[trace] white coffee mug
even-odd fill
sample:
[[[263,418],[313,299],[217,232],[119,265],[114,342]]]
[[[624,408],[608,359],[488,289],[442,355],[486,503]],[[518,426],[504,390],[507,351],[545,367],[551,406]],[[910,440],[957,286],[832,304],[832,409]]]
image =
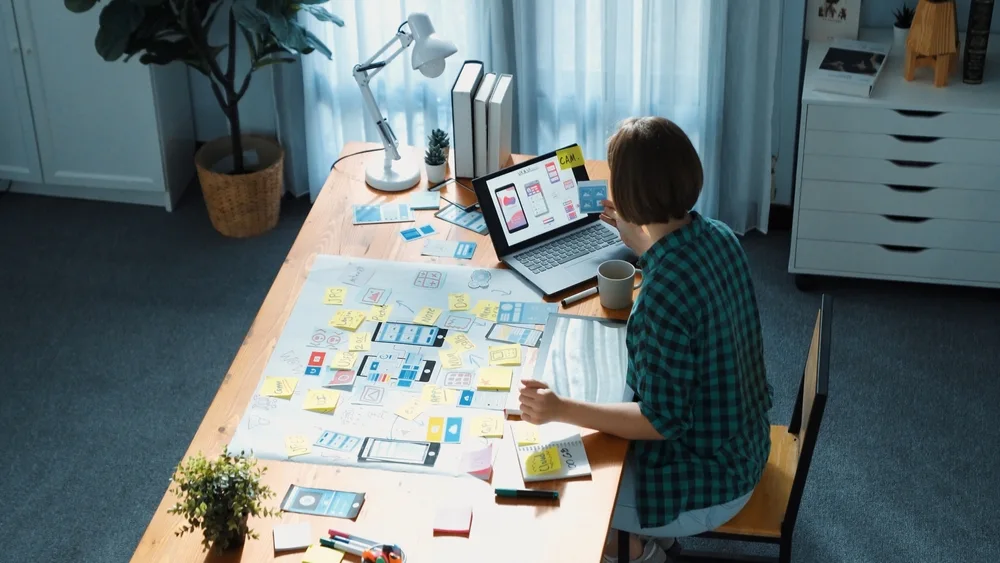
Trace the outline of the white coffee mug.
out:
[[[631,307],[633,300],[633,290],[641,285],[641,280],[638,286],[634,284],[635,273],[642,273],[630,263],[623,260],[610,260],[602,263],[598,269],[598,289],[601,306],[610,309],[622,309]]]

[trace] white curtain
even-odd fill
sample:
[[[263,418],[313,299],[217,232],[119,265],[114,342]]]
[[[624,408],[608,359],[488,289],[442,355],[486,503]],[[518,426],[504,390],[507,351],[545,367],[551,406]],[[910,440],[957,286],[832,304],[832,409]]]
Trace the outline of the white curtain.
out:
[[[378,133],[365,114],[351,69],[387,42],[409,12],[428,12],[439,34],[456,43],[460,53],[448,60],[444,76],[431,80],[410,69],[408,53],[385,69],[372,83],[372,90],[401,143],[423,146],[432,127],[451,131],[450,87],[464,59],[483,60],[488,71],[513,73],[516,93],[515,152],[536,154],[578,141],[588,158],[606,158],[606,140],[620,120],[630,116],[661,115],[678,123],[693,140],[705,168],[705,186],[697,210],[720,219],[739,232],[766,228],[770,194],[771,118],[779,26],[780,0],[399,0],[331,0],[326,7],[346,21],[344,29],[313,21],[309,28],[333,49],[333,61],[314,54],[303,59],[302,73],[306,159],[297,161],[315,199],[344,143],[356,140],[378,142]],[[280,114],[284,138],[295,118]],[[300,80],[295,73],[284,72],[285,80]]]

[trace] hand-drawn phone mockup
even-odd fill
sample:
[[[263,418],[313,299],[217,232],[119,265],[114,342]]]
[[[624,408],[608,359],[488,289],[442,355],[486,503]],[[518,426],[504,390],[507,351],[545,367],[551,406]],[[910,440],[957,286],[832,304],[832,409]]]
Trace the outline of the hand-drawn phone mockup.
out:
[[[359,452],[358,462],[381,462],[414,465],[432,467],[436,462],[440,449],[440,443],[406,441],[366,437]]]
[[[498,324],[494,324],[489,330],[486,336],[487,339],[497,341],[509,343],[517,343],[531,347],[537,347],[543,334],[541,330]]]
[[[508,233],[513,233],[528,227],[528,223],[518,194],[514,183],[495,189],[495,197],[503,215]]]
[[[436,361],[423,359],[418,362],[411,363],[404,361],[400,364],[399,360],[392,354],[383,353],[378,355],[368,354],[364,355],[357,371],[356,375],[371,381],[387,381],[395,377],[400,381],[399,386],[404,387],[409,387],[416,382],[428,383],[431,379],[436,365]]]
[[[393,322],[377,323],[372,341],[399,344],[406,344],[433,347],[442,347],[448,331],[439,327]]]

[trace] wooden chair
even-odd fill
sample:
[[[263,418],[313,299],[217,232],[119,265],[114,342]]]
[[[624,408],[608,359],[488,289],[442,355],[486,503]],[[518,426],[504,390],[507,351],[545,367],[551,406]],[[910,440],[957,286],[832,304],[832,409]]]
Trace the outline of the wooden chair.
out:
[[[717,553],[680,552],[680,561],[711,561],[791,563],[791,542],[805,484],[827,400],[831,337],[832,297],[823,295],[815,326],[795,407],[789,427],[771,425],[771,449],[766,468],[749,501],[735,517],[718,529],[702,534],[696,537],[777,544],[780,548],[778,557],[737,556]]]

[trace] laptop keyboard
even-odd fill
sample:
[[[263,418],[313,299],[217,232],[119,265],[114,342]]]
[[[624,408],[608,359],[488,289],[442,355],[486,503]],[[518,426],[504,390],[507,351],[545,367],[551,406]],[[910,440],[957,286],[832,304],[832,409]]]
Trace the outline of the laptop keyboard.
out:
[[[596,223],[591,226],[581,230],[570,236],[564,237],[515,255],[515,257],[533,273],[537,274],[563,264],[590,253],[619,242],[619,236],[613,231]]]

